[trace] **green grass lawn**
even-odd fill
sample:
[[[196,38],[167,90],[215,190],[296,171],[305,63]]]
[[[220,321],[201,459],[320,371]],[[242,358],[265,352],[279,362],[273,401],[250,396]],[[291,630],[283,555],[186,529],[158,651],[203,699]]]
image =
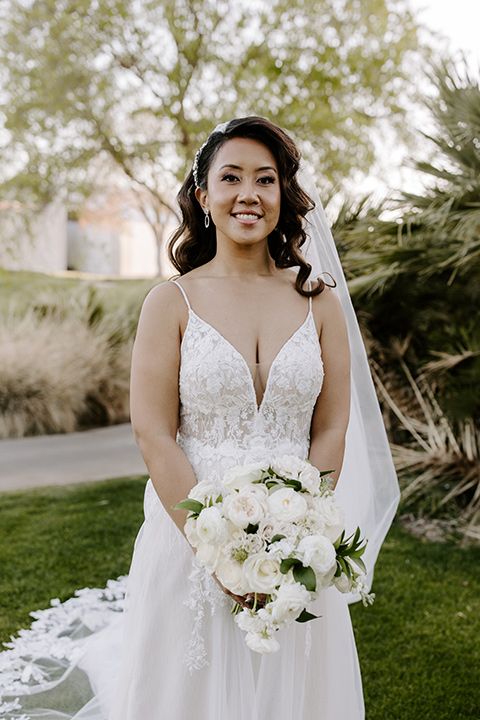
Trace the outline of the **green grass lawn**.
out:
[[[353,606],[352,615],[362,669],[368,720],[480,720],[480,548],[462,548],[454,544],[431,544],[412,537],[395,525],[389,534],[378,562],[375,580],[376,601],[373,607]],[[29,611],[47,607],[51,598],[68,599],[76,589],[89,585],[103,587],[108,579],[127,573],[136,533],[142,521],[142,502],[145,479],[136,477],[92,484],[1,495],[0,522],[0,640],[5,641],[20,628],[29,625]]]

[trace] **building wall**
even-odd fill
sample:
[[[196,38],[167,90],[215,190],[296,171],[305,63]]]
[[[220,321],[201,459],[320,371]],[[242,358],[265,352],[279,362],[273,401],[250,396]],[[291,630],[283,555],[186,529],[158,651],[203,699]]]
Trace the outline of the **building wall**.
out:
[[[69,269],[90,273],[108,275],[116,275],[122,277],[155,277],[158,272],[158,266],[155,241],[153,232],[148,223],[139,221],[124,221],[120,224],[114,225],[103,223],[68,221],[68,265]]]
[[[40,211],[34,208],[27,208],[14,202],[0,208],[0,266],[8,270],[24,270],[40,272],[48,272],[63,271],[67,269],[67,212],[64,206],[59,203],[53,202]]]

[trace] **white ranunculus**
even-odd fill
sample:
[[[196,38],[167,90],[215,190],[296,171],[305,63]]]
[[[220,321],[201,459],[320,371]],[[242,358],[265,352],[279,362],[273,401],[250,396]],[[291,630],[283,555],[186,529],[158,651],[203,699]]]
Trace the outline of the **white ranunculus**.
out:
[[[196,549],[196,554],[195,556],[197,563],[206,568],[211,573],[215,572],[216,567],[220,554],[220,550],[217,546],[202,542],[199,542]]]
[[[352,587],[352,579],[347,576],[343,571],[340,576],[333,578],[333,583],[338,590],[342,593],[347,593],[351,591]]]
[[[250,556],[246,559],[243,565],[243,572],[246,584],[250,592],[265,593],[269,594],[281,581],[283,577],[280,571],[280,565],[278,561],[265,552],[261,552]]]
[[[273,492],[268,499],[268,507],[270,512],[274,518],[280,521],[293,522],[297,522],[303,517],[307,510],[307,504],[305,499],[301,494],[290,488],[282,488]]]
[[[289,456],[285,455],[275,460],[271,465],[271,466],[275,473],[281,477],[284,477],[296,480],[301,472],[305,470],[307,463],[296,456]]]
[[[333,542],[335,542],[345,528],[345,520],[343,511],[338,504],[337,504],[333,495],[327,495],[317,499],[317,505],[319,514],[325,524],[324,535]]]
[[[257,463],[246,465],[233,467],[227,470],[221,483],[226,488],[231,492],[241,489],[245,485],[261,479],[263,472],[262,465]]]
[[[317,575],[317,592],[323,589],[328,589],[332,585],[334,577],[336,570],[336,564],[334,564],[329,572],[325,574],[321,575]]]
[[[311,595],[302,584],[295,582],[285,582],[279,588],[274,599],[270,605],[272,617],[273,621],[280,625],[284,625],[295,621],[311,600]]]
[[[215,573],[220,582],[229,590],[233,593],[241,595],[245,594],[249,590],[245,584],[242,567],[242,564],[232,559],[221,552],[219,555],[216,565]]]
[[[196,529],[196,518],[189,517],[191,518],[187,518],[184,528],[186,537],[189,543],[193,547],[197,547],[200,541]]]
[[[265,513],[262,504],[253,493],[246,494],[234,493],[225,498],[223,504],[223,510],[225,514],[235,526],[244,529],[250,524],[255,525],[263,518]]]
[[[222,516],[221,512],[217,507],[213,506],[202,509],[197,519],[196,532],[201,542],[217,545],[222,544],[227,539],[227,522]]]
[[[297,550],[298,557],[302,560],[303,565],[306,567],[311,566],[316,575],[327,575],[336,564],[336,552],[332,542],[322,535],[311,535],[302,539],[298,545]]]
[[[308,492],[313,494],[318,492],[320,488],[321,480],[320,473],[317,468],[310,464],[306,462],[306,466],[299,474],[298,478],[302,485]]]
[[[246,645],[252,650],[264,654],[269,654],[278,651],[280,647],[279,643],[273,635],[265,634],[261,634],[254,632],[248,632],[245,638]]]
[[[244,608],[243,610],[235,615],[235,621],[242,630],[246,632],[261,632],[265,630],[265,621],[259,614],[248,609]]]
[[[267,487],[263,483],[255,484],[249,483],[240,489],[238,495],[253,495],[260,503],[266,512],[267,509],[267,502],[269,494]]]
[[[214,482],[207,480],[205,480],[198,483],[193,487],[189,493],[188,497],[192,499],[196,500],[204,504],[206,500],[213,496],[215,500],[219,495],[220,493]]]

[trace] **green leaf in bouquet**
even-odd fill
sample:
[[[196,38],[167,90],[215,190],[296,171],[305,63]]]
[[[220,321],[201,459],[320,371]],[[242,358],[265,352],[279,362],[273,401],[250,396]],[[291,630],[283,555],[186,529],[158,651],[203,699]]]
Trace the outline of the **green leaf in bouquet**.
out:
[[[279,482],[276,480],[270,480],[265,483],[266,487],[269,489],[278,485],[279,485]]]
[[[337,552],[340,546],[343,542],[345,536],[345,532],[344,530],[341,534],[333,544]]]
[[[286,558],[281,561],[280,566],[280,570],[282,574],[287,574],[290,569],[295,565],[297,564],[301,565],[301,563],[298,559],[294,558]]]
[[[342,572],[346,574],[349,579],[351,579],[352,575],[351,568],[349,564],[350,563],[347,563],[343,557],[338,557],[337,560],[342,570]]]
[[[258,528],[258,524],[250,524],[246,527],[245,532],[248,534],[253,534],[257,532]]]
[[[171,509],[182,510],[187,510],[192,512],[198,514],[203,510],[204,506],[201,502],[190,498],[187,498],[173,505]]]
[[[365,574],[367,571],[365,564],[360,558],[354,558],[353,561]]]
[[[320,478],[322,478],[331,474],[335,471],[333,470],[329,470],[331,471],[320,471]]]
[[[311,620],[316,619],[321,616],[317,616],[311,613],[306,610],[303,610],[299,616],[300,617],[296,618],[296,622],[302,623],[307,622]]]
[[[286,538],[286,536],[281,534],[274,535],[270,542],[272,543],[277,542],[281,540]]]
[[[222,503],[223,501],[223,495],[221,494],[216,498],[215,503]]]
[[[350,558],[355,559],[360,558],[364,553],[366,549],[366,545],[364,545],[355,550],[349,552],[348,555]]]
[[[293,489],[297,491],[301,491],[302,489],[302,485],[300,481],[288,478],[284,481],[285,486]]]
[[[304,567],[300,562],[293,567],[293,575],[295,580],[305,586],[306,590],[313,592],[316,588],[316,577],[314,572],[311,567]]]

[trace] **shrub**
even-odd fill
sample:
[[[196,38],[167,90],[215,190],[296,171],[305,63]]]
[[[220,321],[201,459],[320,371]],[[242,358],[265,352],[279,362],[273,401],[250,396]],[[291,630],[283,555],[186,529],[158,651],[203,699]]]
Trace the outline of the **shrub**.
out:
[[[39,293],[23,318],[11,312],[7,320],[0,321],[0,437],[19,437],[27,435],[67,432],[85,428],[127,421],[129,416],[129,380],[131,349],[144,288],[135,287],[134,292],[118,292],[112,303],[112,297],[91,286],[82,286],[76,290],[60,291],[45,290]]]

